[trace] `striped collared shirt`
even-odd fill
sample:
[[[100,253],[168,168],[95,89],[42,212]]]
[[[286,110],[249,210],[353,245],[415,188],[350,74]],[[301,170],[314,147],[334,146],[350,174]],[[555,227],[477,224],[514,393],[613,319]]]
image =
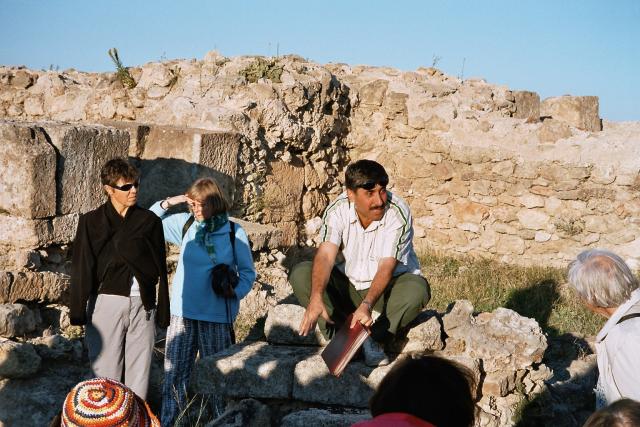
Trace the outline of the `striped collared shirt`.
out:
[[[383,258],[391,257],[399,260],[392,275],[396,276],[407,272],[420,275],[420,266],[412,244],[413,233],[412,220],[409,207],[404,200],[388,191],[388,199],[383,217],[378,221],[373,221],[367,229],[363,228],[359,220],[353,203],[349,202],[346,192],[342,194],[328,206],[323,216],[323,222],[320,232],[322,242],[328,241],[337,245],[341,250],[344,261],[338,262],[337,266],[346,275],[358,291],[369,288],[378,268],[379,261]]]

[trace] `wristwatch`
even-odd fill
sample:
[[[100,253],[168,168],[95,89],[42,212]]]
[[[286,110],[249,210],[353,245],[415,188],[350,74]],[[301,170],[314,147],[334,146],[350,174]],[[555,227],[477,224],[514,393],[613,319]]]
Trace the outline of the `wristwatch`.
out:
[[[370,313],[371,313],[373,308],[372,304],[368,301],[364,300],[363,299],[361,304],[366,305]]]

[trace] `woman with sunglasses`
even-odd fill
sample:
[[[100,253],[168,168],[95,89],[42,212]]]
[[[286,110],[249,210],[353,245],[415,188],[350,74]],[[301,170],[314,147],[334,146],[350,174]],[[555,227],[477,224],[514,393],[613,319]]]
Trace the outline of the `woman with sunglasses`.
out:
[[[70,320],[73,325],[87,325],[85,338],[94,377],[107,377],[124,383],[142,398],[146,400],[155,334],[154,320],[160,327],[167,327],[169,318],[167,277],[165,249],[162,223],[153,213],[136,205],[139,171],[124,159],[117,158],[109,161],[102,167],[100,179],[108,199],[104,204],[80,217],[73,249],[70,294]]]
[[[208,177],[196,180],[184,195],[177,195],[155,203],[150,209],[162,219],[166,241],[180,246],[179,262],[172,283],[170,311],[170,325],[167,331],[164,366],[165,374],[162,395],[161,425],[173,425],[178,414],[187,405],[186,392],[190,375],[198,351],[201,357],[209,356],[230,346],[233,342],[233,322],[237,315],[240,301],[250,290],[256,275],[247,235],[240,225],[230,222],[228,216],[229,205],[216,182]],[[216,294],[212,288],[212,272],[221,264],[225,264],[237,272],[238,282],[231,297],[227,298]],[[215,416],[220,415],[223,409],[222,399],[218,396],[210,396]],[[188,205],[190,213],[167,213],[168,209],[184,203]]]

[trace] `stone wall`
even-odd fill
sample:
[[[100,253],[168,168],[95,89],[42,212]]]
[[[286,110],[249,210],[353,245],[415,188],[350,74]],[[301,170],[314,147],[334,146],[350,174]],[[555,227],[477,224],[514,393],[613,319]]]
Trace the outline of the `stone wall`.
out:
[[[147,205],[157,196],[180,191],[204,170],[216,176],[234,200],[236,215],[281,229],[285,245],[298,243],[312,246],[320,215],[329,200],[341,191],[342,172],[348,161],[366,157],[379,160],[391,172],[391,189],[409,201],[414,215],[417,246],[499,258],[509,262],[563,265],[584,247],[607,246],[634,262],[639,251],[638,207],[635,193],[640,162],[636,153],[640,132],[640,123],[601,123],[596,96],[562,96],[543,100],[533,91],[515,91],[480,80],[461,81],[430,67],[408,72],[390,68],[330,64],[323,66],[289,55],[271,63],[282,70],[279,81],[262,78],[250,83],[246,70],[265,60],[254,57],[225,58],[212,51],[201,61],[169,61],[130,68],[138,86],[127,90],[113,73],[44,72],[15,68],[0,68],[0,116],[24,121],[50,119],[86,123],[104,123],[126,131],[132,136],[128,154],[139,161],[149,184],[140,195]],[[25,191],[21,196],[43,215],[49,208]],[[41,170],[52,172],[46,164]]]

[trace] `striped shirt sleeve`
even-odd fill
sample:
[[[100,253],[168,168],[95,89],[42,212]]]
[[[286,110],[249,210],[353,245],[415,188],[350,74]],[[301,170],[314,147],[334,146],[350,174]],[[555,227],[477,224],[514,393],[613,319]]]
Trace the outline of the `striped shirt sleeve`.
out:
[[[391,257],[396,259],[405,265],[411,248],[411,243],[413,235],[413,231],[411,221],[411,217],[408,209],[403,209],[403,207],[392,201],[387,213],[388,217],[384,228],[383,239],[381,254],[381,258]]]
[[[323,214],[322,223],[320,230],[320,234],[321,242],[325,242],[329,241],[339,247],[342,242],[342,236],[344,228],[348,225],[348,221],[343,216],[345,205],[345,203],[348,209],[348,202],[342,196],[329,205]]]

